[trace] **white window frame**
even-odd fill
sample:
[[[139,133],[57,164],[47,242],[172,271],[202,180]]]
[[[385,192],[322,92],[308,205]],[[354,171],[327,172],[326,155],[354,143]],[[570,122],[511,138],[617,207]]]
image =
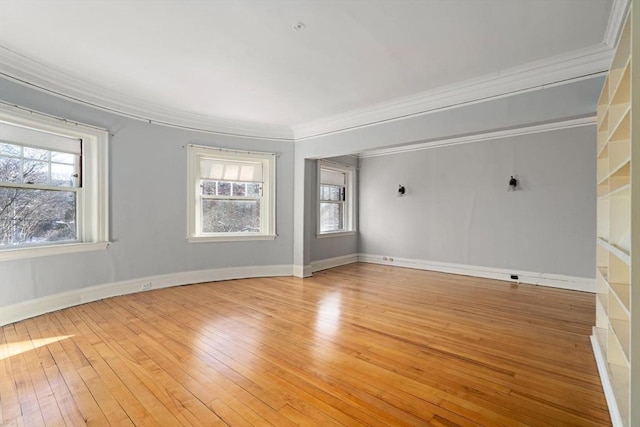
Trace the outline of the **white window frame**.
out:
[[[187,148],[188,155],[187,224],[187,241],[195,243],[264,240],[273,240],[277,237],[276,232],[276,199],[275,195],[276,189],[276,153],[270,153],[238,151],[199,145],[189,144]],[[262,183],[262,192],[260,200],[261,224],[261,233],[233,233],[229,232],[221,233],[207,233],[202,231],[201,204],[201,185],[200,162],[203,158],[217,160],[240,162],[261,162],[263,174]]]
[[[356,208],[356,167],[325,160],[317,160],[317,195],[316,200],[317,204],[316,213],[316,238],[322,238],[355,235],[357,230],[355,206]],[[321,228],[321,173],[322,169],[327,169],[345,174],[345,190],[346,194],[344,204],[344,210],[345,214],[344,223],[345,225],[344,230],[323,232]]]
[[[50,242],[40,245],[27,245],[16,247],[0,248],[0,261],[107,249],[109,244],[108,171],[108,131],[27,110],[22,108],[0,103],[0,121],[11,124],[82,140],[82,155],[81,159],[82,175],[82,187],[77,190],[77,203],[78,241],[70,242]]]

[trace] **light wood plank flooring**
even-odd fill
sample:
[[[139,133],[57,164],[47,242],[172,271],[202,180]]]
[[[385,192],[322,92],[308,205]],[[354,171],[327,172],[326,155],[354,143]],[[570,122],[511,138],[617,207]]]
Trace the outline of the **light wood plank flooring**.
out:
[[[589,341],[595,311],[593,294],[361,263],[316,273],[312,278],[262,278],[192,285],[146,292],[94,302],[5,326],[0,336],[0,424],[27,426],[192,426],[294,426],[402,426],[407,425],[474,426],[597,426],[611,424]]]

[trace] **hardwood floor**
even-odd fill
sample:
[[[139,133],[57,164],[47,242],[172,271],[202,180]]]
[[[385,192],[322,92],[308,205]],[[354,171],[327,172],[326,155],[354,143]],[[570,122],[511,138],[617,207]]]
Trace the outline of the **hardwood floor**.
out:
[[[312,278],[263,278],[201,284],[152,291],[98,301],[4,326],[0,338],[0,421],[1,425],[50,426],[112,425],[117,426],[317,425],[380,426],[425,425],[454,426],[570,426],[611,425],[589,340],[595,310],[593,294],[361,263],[316,273]]]

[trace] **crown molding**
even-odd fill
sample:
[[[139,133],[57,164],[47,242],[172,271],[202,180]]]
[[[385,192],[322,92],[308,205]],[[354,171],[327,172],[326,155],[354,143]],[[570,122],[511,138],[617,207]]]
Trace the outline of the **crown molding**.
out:
[[[225,119],[173,109],[150,103],[103,88],[45,65],[0,46],[0,76],[62,98],[135,119],[167,126],[234,136],[272,140],[291,141],[304,140],[409,117],[540,89],[551,86],[564,84],[607,72],[613,56],[613,47],[606,42],[593,46],[476,78],[363,108],[292,126],[260,124]],[[628,6],[628,0],[614,0],[607,32],[617,35]]]
[[[518,128],[489,132],[466,136],[432,141],[415,144],[372,151],[360,154],[359,157],[364,158],[418,151],[434,148],[453,145],[479,142],[538,133],[561,130],[585,126],[591,126],[596,125],[597,121],[595,116],[581,118]]]
[[[106,111],[138,120],[167,126],[234,136],[263,139],[293,141],[293,133],[288,126],[261,124],[231,120],[164,107],[160,105],[148,102],[104,88],[41,63],[0,46],[0,76],[16,82],[56,96]]]
[[[613,0],[608,22],[604,37],[604,44],[612,48],[615,48],[626,16],[630,5],[630,0]]]
[[[475,103],[563,84],[594,76],[607,71],[613,57],[614,49],[604,43],[516,67],[491,74],[390,101],[328,117],[292,126],[293,133],[296,141],[314,138],[330,134],[378,124],[384,122],[430,113],[435,111],[457,107],[461,105]]]

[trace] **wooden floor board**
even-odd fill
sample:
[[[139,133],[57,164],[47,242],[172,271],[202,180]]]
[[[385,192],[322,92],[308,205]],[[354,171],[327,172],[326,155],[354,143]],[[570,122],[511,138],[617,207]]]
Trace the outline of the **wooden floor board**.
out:
[[[609,426],[610,421],[589,340],[595,312],[594,294],[361,263],[318,272],[311,278],[276,277],[196,284],[106,299],[0,327],[0,421],[1,425],[231,426],[423,426]]]

